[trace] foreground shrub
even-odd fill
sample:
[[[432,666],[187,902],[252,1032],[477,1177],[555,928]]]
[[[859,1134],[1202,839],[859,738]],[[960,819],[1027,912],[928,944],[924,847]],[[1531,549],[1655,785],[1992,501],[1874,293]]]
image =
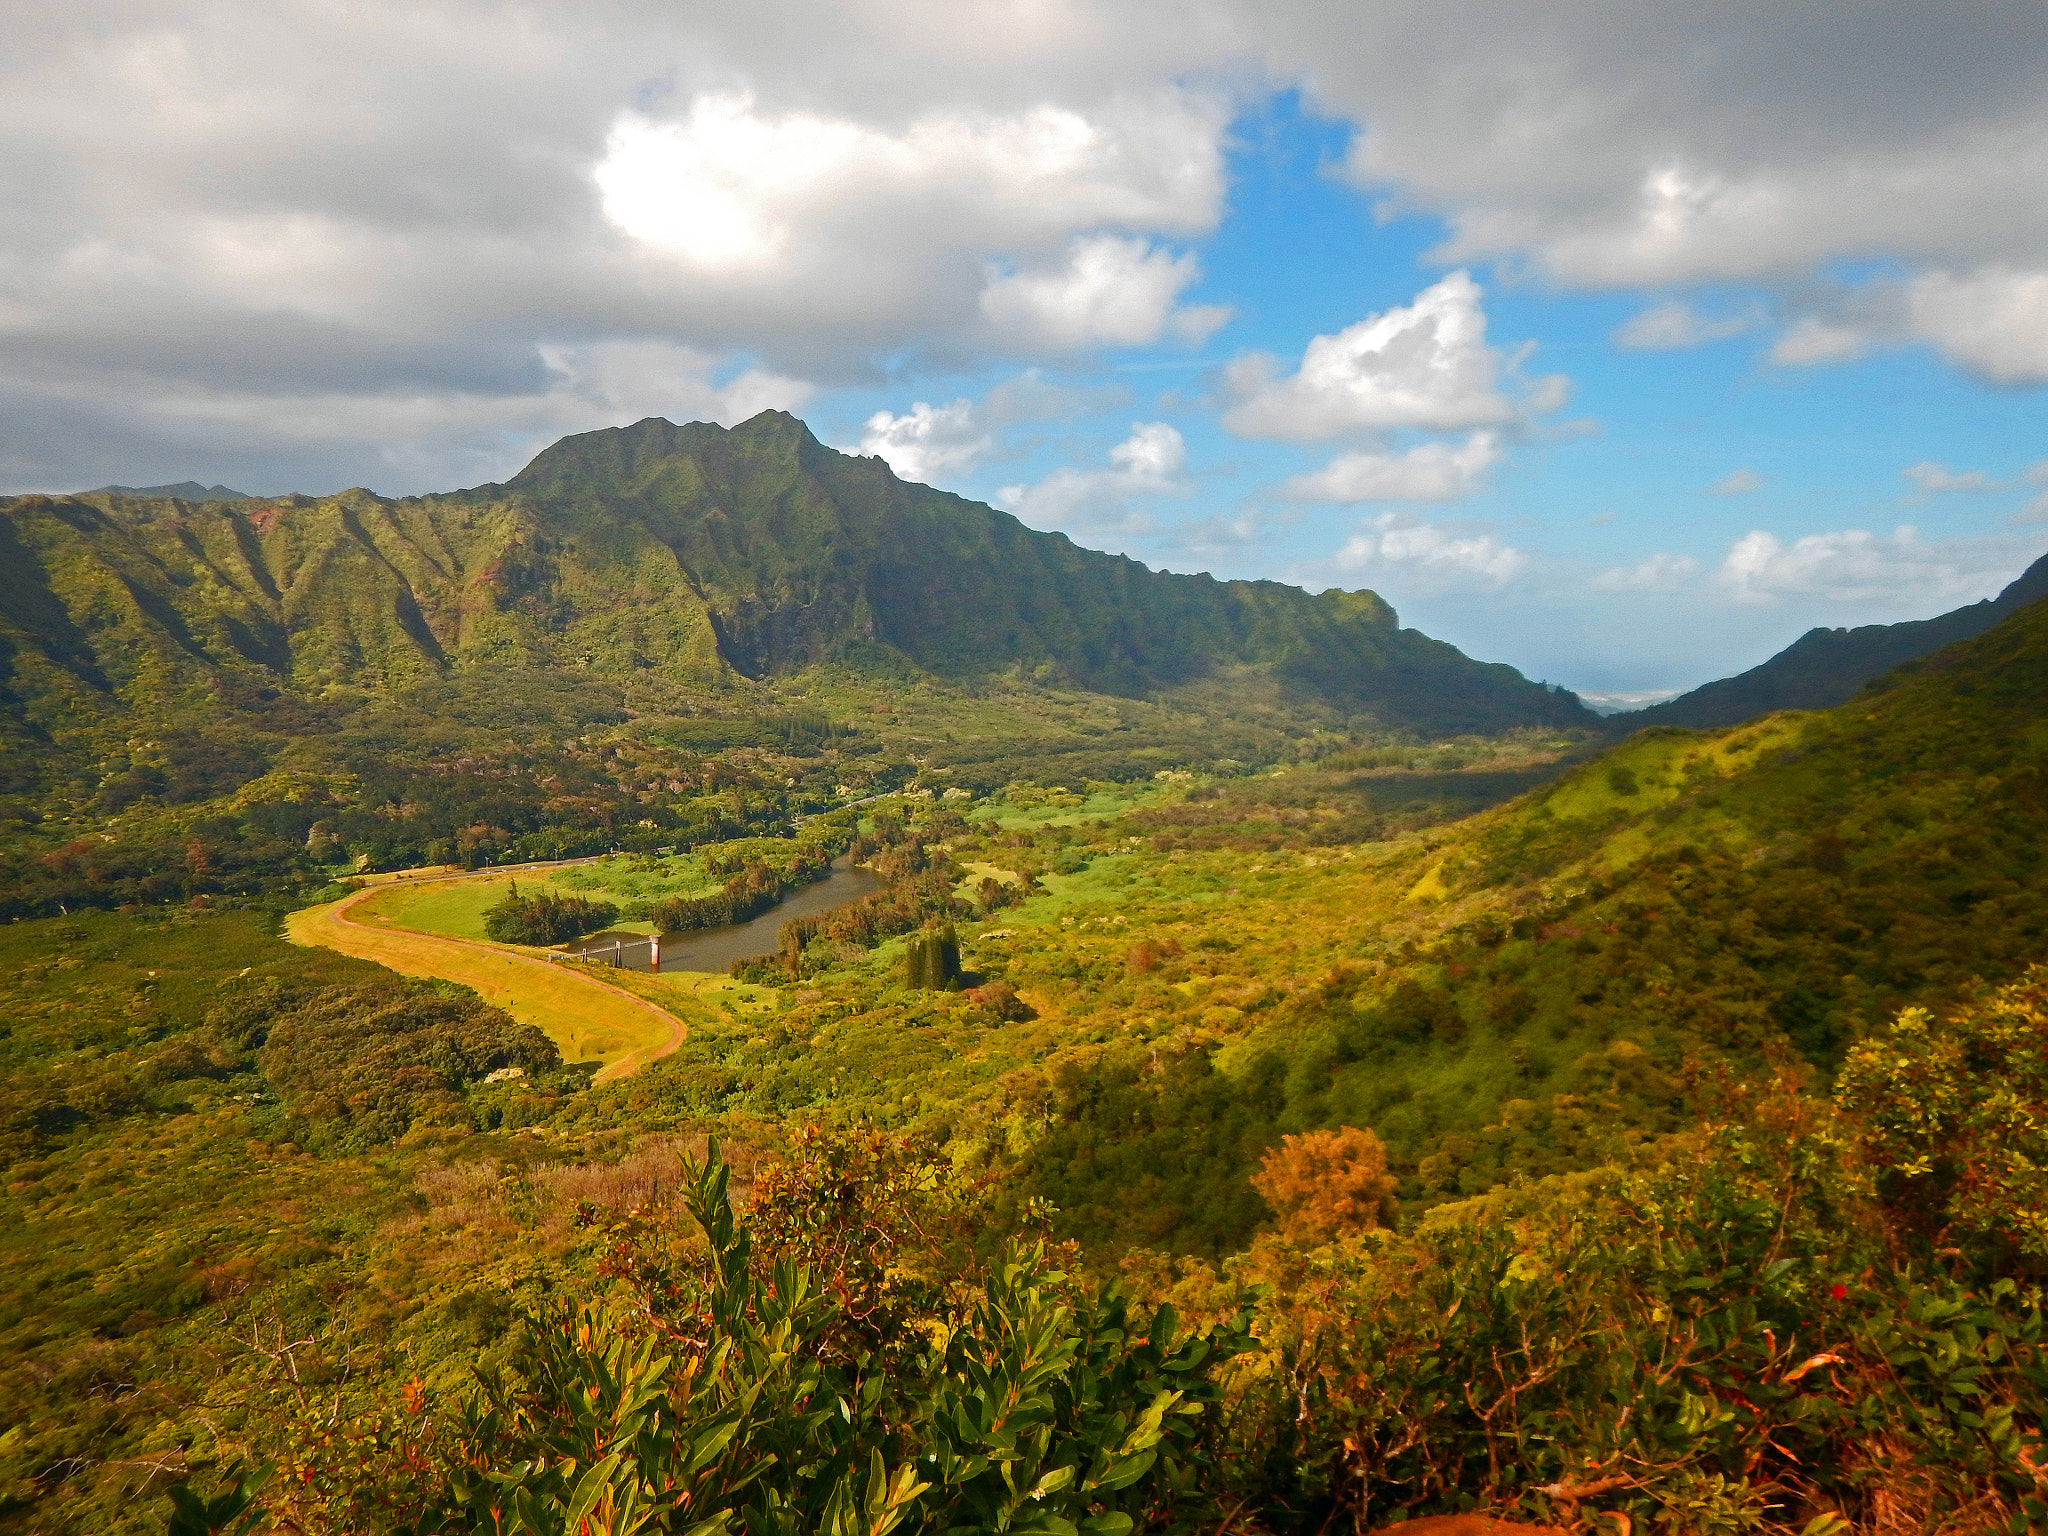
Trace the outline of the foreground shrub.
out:
[[[1779,1091],[1684,1143],[1655,1166],[1525,1184],[1431,1212],[1411,1236],[1367,1233],[1310,1249],[1269,1235],[1240,1270],[1270,1286],[1261,1321],[1265,1371],[1249,1380],[1233,1435],[1252,1499],[1276,1525],[1382,1521],[1410,1513],[1487,1508],[1596,1529],[1603,1509],[1673,1531],[2028,1530],[2042,1520],[2048,1363],[2037,1296],[1898,1257],[1849,1125],[1826,1104]]]
[[[1162,1309],[1140,1337],[1118,1292],[1093,1293],[1047,1265],[1042,1249],[1012,1247],[987,1280],[980,1297],[918,1356],[892,1371],[867,1354],[846,1361],[817,1346],[837,1326],[843,1303],[817,1288],[808,1269],[783,1261],[760,1275],[726,1198],[728,1172],[714,1149],[705,1166],[692,1170],[687,1205],[709,1241],[700,1271],[672,1289],[640,1289],[636,1306],[564,1306],[535,1318],[528,1344],[502,1382],[486,1383],[458,1429],[462,1465],[408,1529],[412,1531],[630,1531],[865,1533],[977,1530],[1120,1536],[1200,1499],[1197,1476],[1217,1368],[1244,1345],[1239,1332],[1177,1338],[1173,1312]]]
[[[2039,1276],[2048,1270],[2048,967],[2037,967],[1979,1004],[1959,1009],[1939,1025],[1923,1008],[1906,1009],[1887,1030],[1853,1048],[1840,1075],[1838,1097],[1860,1120],[1886,1203],[1915,1233],[1937,1247],[1961,1243],[1992,1246],[2002,1267]]]
[[[701,1536],[876,1536],[1000,1531],[1041,1536],[1126,1536],[1209,1511],[1219,1370],[1249,1342],[1238,1324],[1185,1335],[1168,1307],[1141,1326],[1118,1289],[1093,1290],[1051,1265],[1042,1247],[1009,1244],[973,1294],[963,1294],[906,1350],[847,1352],[859,1334],[838,1291],[870,1266],[865,1219],[827,1211],[844,1190],[814,1144],[769,1190],[766,1223],[782,1252],[818,1245],[840,1257],[830,1287],[787,1258],[765,1263],[727,1201],[728,1172],[714,1143],[704,1166],[686,1164],[685,1204],[704,1241],[690,1253],[649,1248],[646,1212],[621,1224],[632,1251],[612,1271],[626,1284],[609,1300],[549,1304],[530,1316],[505,1368],[487,1375],[426,1455],[413,1443],[384,1479],[358,1463],[338,1501],[355,1509],[338,1528],[363,1529],[372,1509],[397,1507],[396,1520],[376,1524],[412,1536],[475,1532],[594,1536],[656,1531]],[[890,1146],[856,1148],[855,1180],[880,1179],[854,1204],[875,1217],[905,1204],[890,1181],[923,1177]],[[443,1470],[421,1486],[403,1482],[431,1463]],[[278,1510],[294,1529],[307,1529],[302,1510]],[[332,1468],[309,1481],[335,1483]]]
[[[436,1438],[376,1432],[411,1459],[353,1483],[319,1474],[380,1518],[295,1528],[569,1533],[1020,1532],[1108,1536],[1151,1527],[1304,1536],[1429,1513],[1510,1512],[1572,1529],[1795,1536],[2048,1530],[2048,1345],[2027,1242],[2048,1050],[2038,973],[1932,1029],[1912,1013],[1860,1049],[1833,1103],[1793,1085],[1694,1081],[1704,1125],[1595,1171],[1515,1184],[1430,1211],[1405,1234],[1379,1226],[1383,1149],[1362,1129],[1293,1136],[1269,1153],[1258,1184],[1282,1222],[1218,1274],[1198,1261],[1138,1252],[1125,1268],[1213,1319],[1210,1332],[1184,1338],[1164,1305],[1140,1328],[1120,1290],[1089,1288],[1033,1247],[987,1239],[999,1175],[963,1181],[950,1159],[879,1132],[801,1131],[788,1158],[759,1176],[743,1232],[727,1206],[722,1165],[689,1168],[688,1228],[664,1205],[605,1218],[611,1295],[542,1307],[454,1425]]]
[[[1391,1221],[1396,1180],[1388,1173],[1385,1149],[1372,1131],[1346,1126],[1333,1130],[1283,1136],[1281,1145],[1268,1152],[1251,1184],[1280,1217],[1282,1237],[1305,1245],[1326,1241],[1342,1233],[1366,1231]]]

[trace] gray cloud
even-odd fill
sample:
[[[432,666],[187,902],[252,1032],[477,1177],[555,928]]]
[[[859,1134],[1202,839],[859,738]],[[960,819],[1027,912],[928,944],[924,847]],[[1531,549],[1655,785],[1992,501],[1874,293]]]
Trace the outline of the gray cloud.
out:
[[[974,367],[1221,318],[1174,308],[1173,266],[1221,214],[1227,121],[1234,106],[1298,79],[1324,109],[1360,124],[1348,174],[1395,204],[1440,213],[1451,229],[1444,261],[1499,260],[1569,285],[1647,289],[1674,304],[1690,285],[1730,279],[1780,285],[1786,362],[1818,363],[1913,339],[2006,383],[2048,379],[2048,11],[2023,3],[1708,0],[1680,11],[1605,0],[1385,2],[1365,13],[1297,0],[1192,0],[1165,8],[998,0],[782,0],[722,9],[612,0],[571,7],[440,0],[250,6],[221,0],[84,0],[10,15],[0,146],[1,475],[14,486],[196,478],[413,489],[502,474],[547,436],[626,411],[728,412],[879,374],[879,359]],[[1062,273],[1077,250],[1161,252],[1103,268],[1105,284],[989,291],[1008,275]],[[1899,268],[1878,287],[1837,292],[1812,280],[1831,262],[1877,256]]]
[[[765,391],[708,384],[750,358],[776,404],[802,398],[810,383],[875,378],[877,353],[971,362],[1071,349],[1075,327],[1041,337],[1014,317],[999,335],[981,306],[991,267],[1043,268],[1081,234],[1198,235],[1217,218],[1230,86],[1203,71],[1238,51],[1227,14],[1195,6],[1171,28],[1076,7],[788,3],[705,15],[636,0],[575,7],[377,0],[341,9],[292,0],[254,10],[218,0],[91,0],[17,19],[0,72],[11,110],[0,134],[0,386],[18,401],[0,456],[12,484],[91,482],[161,451],[195,471],[208,454],[318,482],[336,465],[434,486],[483,466],[502,471],[594,405],[682,413],[743,408]],[[715,213],[718,200],[780,239],[774,252],[721,269],[648,232]],[[689,357],[676,390],[620,383],[621,360],[638,347]],[[601,177],[637,134],[643,151],[637,186]],[[572,359],[608,358],[601,388]]]
[[[1375,8],[1370,47],[1339,42],[1351,19],[1305,3],[1282,12],[1275,39],[1281,57],[1298,59],[1318,99],[1363,123],[1348,169],[1361,181],[1452,219],[1452,257],[1526,254],[1560,279],[1604,286],[1795,273],[1836,255],[1876,251],[1946,260],[2035,259],[2048,221],[2048,101],[2039,84],[2048,54],[2048,10],[2007,0],[1965,0],[1932,8],[1906,0],[1826,0],[1790,8],[1755,0],[1710,0],[1678,10],[1610,0],[1574,0],[1533,8],[1507,0],[1466,0],[1452,36],[1442,6],[1398,0]]]

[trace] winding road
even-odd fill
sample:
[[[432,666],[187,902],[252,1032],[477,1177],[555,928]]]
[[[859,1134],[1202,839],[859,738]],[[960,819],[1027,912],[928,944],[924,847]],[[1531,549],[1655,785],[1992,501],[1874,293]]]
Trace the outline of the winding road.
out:
[[[545,952],[445,936],[358,914],[357,907],[400,886],[401,879],[386,879],[327,905],[291,914],[286,931],[295,942],[320,946],[379,963],[402,974],[454,981],[474,988],[521,1023],[532,1023],[554,1040],[566,1060],[594,1058],[575,1054],[592,1049],[596,1060],[611,1056],[594,1081],[614,1081],[677,1049],[687,1035],[687,1023],[672,1011],[592,974],[586,965],[547,959]],[[401,877],[406,887],[547,871],[593,861],[583,859],[478,871]]]

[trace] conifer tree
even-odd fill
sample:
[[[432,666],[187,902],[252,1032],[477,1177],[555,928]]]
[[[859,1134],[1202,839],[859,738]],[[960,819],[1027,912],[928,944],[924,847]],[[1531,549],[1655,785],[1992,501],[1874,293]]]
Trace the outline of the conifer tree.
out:
[[[956,990],[960,983],[961,969],[957,936],[951,922],[912,934],[907,940],[905,956],[906,982],[912,989],[935,990]]]

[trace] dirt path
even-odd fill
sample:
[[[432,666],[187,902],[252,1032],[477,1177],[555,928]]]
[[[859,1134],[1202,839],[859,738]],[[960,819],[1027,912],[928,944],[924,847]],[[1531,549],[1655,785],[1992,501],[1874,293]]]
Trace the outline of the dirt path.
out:
[[[355,909],[397,884],[386,880],[324,906],[291,914],[286,931],[295,942],[320,946],[376,962],[405,975],[452,980],[471,987],[519,1021],[535,1025],[555,1041],[565,1060],[600,1060],[606,1062],[595,1081],[613,1081],[676,1049],[687,1035],[687,1024],[673,1012],[597,977],[580,963],[549,961],[534,951],[444,936],[400,926],[381,916],[358,914]],[[425,875],[407,883],[413,885],[476,878],[501,878],[509,871],[497,869],[472,873]]]

